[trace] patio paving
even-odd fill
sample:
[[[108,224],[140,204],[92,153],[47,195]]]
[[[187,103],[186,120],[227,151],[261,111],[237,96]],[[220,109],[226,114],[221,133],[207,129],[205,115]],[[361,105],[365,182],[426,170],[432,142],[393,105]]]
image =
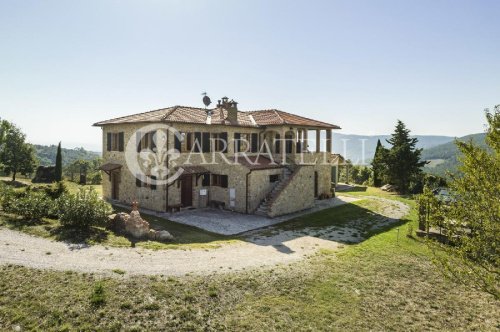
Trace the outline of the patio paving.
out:
[[[309,209],[286,215],[273,218],[250,214],[245,214],[224,210],[208,208],[198,209],[184,210],[174,213],[155,213],[156,216],[170,220],[175,222],[200,228],[215,233],[225,235],[234,235],[261,228],[273,225],[304,215],[325,209],[350,203],[360,199],[344,196],[337,196],[337,197],[325,200],[317,200],[314,207]]]

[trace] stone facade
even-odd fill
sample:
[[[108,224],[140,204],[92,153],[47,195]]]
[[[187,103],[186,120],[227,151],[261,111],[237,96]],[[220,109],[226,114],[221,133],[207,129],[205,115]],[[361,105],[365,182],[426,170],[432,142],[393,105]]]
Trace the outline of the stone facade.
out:
[[[169,124],[182,133],[207,132],[214,134],[226,133],[229,140],[227,152],[191,153],[187,151],[187,140],[182,141],[180,154],[175,160],[176,165],[185,165],[189,160],[189,165],[201,166],[211,174],[227,175],[227,187],[208,185],[203,185],[204,174],[192,174],[192,208],[204,208],[212,201],[224,202],[224,208],[243,213],[253,213],[277,183],[270,181],[272,175],[279,175],[283,173],[283,165],[276,165],[266,169],[253,169],[244,164],[234,164],[235,150],[233,139],[235,133],[244,134],[257,134],[260,143],[269,142],[278,134],[282,138],[292,129],[288,126],[275,126],[264,129],[252,127],[220,125],[205,125],[181,123]],[[166,211],[168,206],[180,205],[181,201],[183,180],[178,180],[169,185],[145,186],[137,187],[136,176],[129,170],[125,157],[127,143],[136,137],[136,133],[149,123],[124,123],[103,125],[103,162],[121,165],[120,169],[103,174],[103,195],[105,199],[130,204],[134,201],[138,201],[140,206],[157,211]],[[330,194],[331,176],[331,166],[328,162],[329,152],[314,152],[297,155],[295,142],[291,153],[285,154],[285,145],[281,146],[279,153],[271,142],[269,151],[278,163],[281,159],[291,163],[308,162],[307,166],[302,167],[273,205],[269,215],[276,216],[311,207],[315,197],[315,180],[318,194]],[[108,151],[108,134],[113,135],[123,133],[123,151]],[[167,149],[175,149],[174,133],[169,132],[167,138]],[[249,157],[257,155],[254,153],[246,153]],[[297,136],[292,136],[295,141]]]
[[[268,216],[273,217],[295,212],[310,208],[314,205],[314,178],[315,166],[302,166],[297,169],[288,185],[286,185],[278,197],[272,202]]]

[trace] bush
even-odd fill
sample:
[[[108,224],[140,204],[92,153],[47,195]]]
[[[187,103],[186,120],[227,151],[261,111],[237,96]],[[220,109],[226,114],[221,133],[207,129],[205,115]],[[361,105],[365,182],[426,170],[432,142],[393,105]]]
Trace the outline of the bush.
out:
[[[57,201],[57,212],[61,224],[67,226],[82,228],[86,228],[95,225],[104,224],[107,219],[107,217],[112,211],[111,205],[100,199],[96,191],[92,188],[87,189],[81,188],[78,193],[74,194],[64,193]]]
[[[48,186],[46,186],[43,188],[45,192],[49,197],[53,199],[57,199],[62,195],[69,192],[64,182],[60,181]]]
[[[32,220],[39,220],[50,215],[54,208],[54,202],[46,194],[42,192],[28,191],[24,193],[16,193],[12,191],[4,196],[2,200],[2,207],[5,212],[19,215]]]

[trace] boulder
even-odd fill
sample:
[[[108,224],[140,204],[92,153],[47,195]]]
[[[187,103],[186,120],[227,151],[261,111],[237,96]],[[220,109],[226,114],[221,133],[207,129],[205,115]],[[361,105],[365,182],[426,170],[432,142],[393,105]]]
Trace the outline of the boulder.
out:
[[[125,232],[125,223],[130,217],[127,213],[121,212],[120,213],[109,215],[106,227],[108,229],[117,232]]]
[[[129,218],[125,219],[125,232],[136,238],[142,238],[147,237],[150,231],[149,223],[141,218],[139,211],[133,210],[130,214]]]
[[[161,241],[172,241],[174,238],[168,231],[164,230],[160,231],[158,231],[156,235],[156,240]]]

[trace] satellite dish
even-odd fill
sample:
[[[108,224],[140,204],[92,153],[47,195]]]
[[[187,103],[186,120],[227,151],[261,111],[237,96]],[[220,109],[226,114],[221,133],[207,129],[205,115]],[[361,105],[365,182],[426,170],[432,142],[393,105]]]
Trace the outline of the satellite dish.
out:
[[[204,92],[201,94],[205,96],[203,98],[203,102],[205,106],[206,107],[207,107],[211,104],[211,100],[210,99],[207,95],[206,92]]]

